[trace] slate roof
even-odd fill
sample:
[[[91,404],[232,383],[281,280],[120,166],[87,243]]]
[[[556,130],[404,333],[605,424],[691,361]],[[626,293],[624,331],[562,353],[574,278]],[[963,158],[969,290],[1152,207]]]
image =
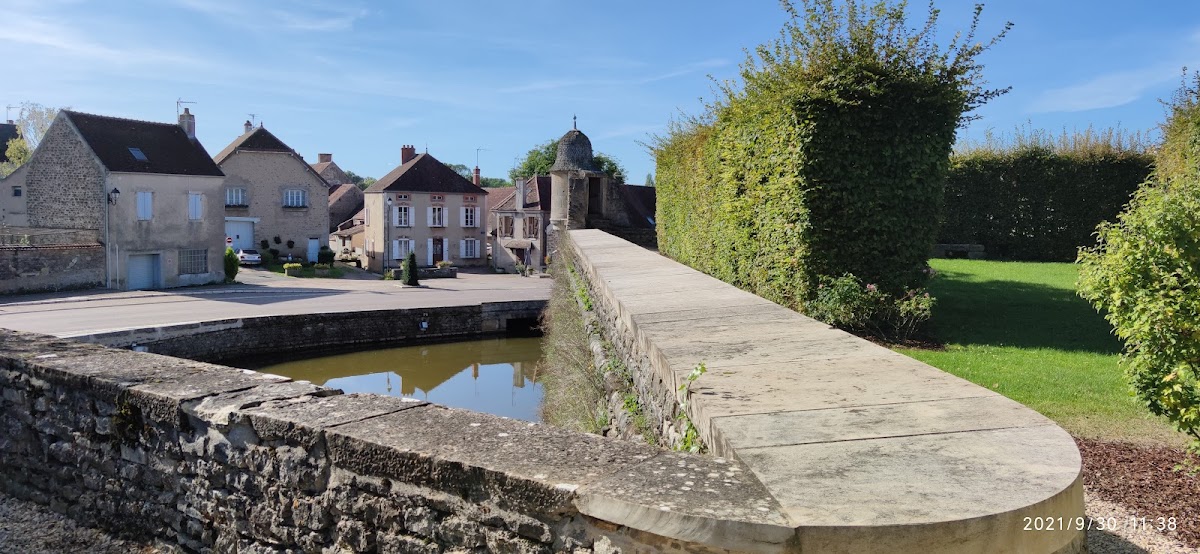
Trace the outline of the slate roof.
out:
[[[618,186],[621,192],[628,210],[629,219],[634,227],[654,229],[655,225],[654,220],[656,216],[656,187],[623,184]]]
[[[0,163],[7,162],[8,160],[6,151],[8,142],[13,139],[19,136],[16,124],[4,123],[0,125]]]
[[[62,114],[73,124],[87,144],[109,171],[118,172],[217,176],[225,176],[198,141],[189,138],[183,129],[176,124],[149,122],[104,116],[64,110]],[[145,161],[138,160],[130,149],[138,149],[144,155]]]
[[[241,150],[268,152],[278,152],[295,153],[292,149],[260,125],[237,138],[213,158],[219,165],[236,151]]]
[[[367,193],[390,192],[433,192],[488,195],[486,190],[475,185],[427,153],[422,153],[388,173],[365,191]]]

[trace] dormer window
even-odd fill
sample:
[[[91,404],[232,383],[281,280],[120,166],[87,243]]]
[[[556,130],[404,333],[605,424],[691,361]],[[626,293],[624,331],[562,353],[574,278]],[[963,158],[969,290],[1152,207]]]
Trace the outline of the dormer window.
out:
[[[149,162],[147,157],[140,148],[131,147],[127,149],[136,161],[143,162]]]

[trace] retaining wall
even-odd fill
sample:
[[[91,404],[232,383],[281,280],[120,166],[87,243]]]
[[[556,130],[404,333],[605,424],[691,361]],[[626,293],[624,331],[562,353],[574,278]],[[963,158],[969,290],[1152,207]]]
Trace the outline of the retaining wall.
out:
[[[95,244],[77,245],[25,246],[0,246],[0,294],[28,293],[100,287],[104,285],[104,251],[102,246]]]

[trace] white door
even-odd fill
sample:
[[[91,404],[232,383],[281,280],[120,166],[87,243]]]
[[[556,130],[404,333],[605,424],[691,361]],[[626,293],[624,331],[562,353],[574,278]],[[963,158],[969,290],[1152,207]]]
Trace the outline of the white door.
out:
[[[251,249],[256,248],[253,241],[254,223],[249,221],[225,221],[225,230],[226,236],[233,239],[232,247],[235,251],[239,249]]]
[[[307,256],[307,261],[311,263],[316,263],[318,260],[318,256],[320,241],[317,237],[308,239]]]
[[[159,287],[159,254],[145,254],[143,255],[132,255],[128,256],[127,277],[127,290],[135,290],[154,289]]]

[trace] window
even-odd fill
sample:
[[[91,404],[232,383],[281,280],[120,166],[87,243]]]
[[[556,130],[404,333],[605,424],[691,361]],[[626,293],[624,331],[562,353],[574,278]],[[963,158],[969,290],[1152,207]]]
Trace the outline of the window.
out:
[[[307,191],[303,189],[288,189],[284,191],[284,201],[283,206],[289,208],[304,208],[308,207],[307,198]]]
[[[207,257],[207,249],[181,249],[179,252],[179,274],[202,274],[208,272]]]
[[[142,162],[149,162],[147,157],[140,148],[129,147],[128,150],[133,158],[137,161]]]
[[[524,234],[524,238],[538,238],[539,232],[539,218],[535,217],[525,217]]]
[[[464,196],[464,202],[467,203],[474,203],[477,201],[477,197],[473,195],[466,195],[468,196]]]
[[[198,193],[188,193],[188,219],[192,221],[197,221],[202,219],[203,212],[202,207],[202,194]]]
[[[513,228],[514,220],[513,216],[506,216],[508,215],[500,217],[499,230],[500,237],[513,237]]]
[[[23,191],[21,185],[17,185],[12,187],[12,196],[15,197],[20,197],[23,195]]]
[[[396,239],[392,241],[392,259],[397,260],[407,259],[409,253],[413,251],[415,245],[415,241],[408,239]]]
[[[248,206],[248,203],[245,188],[227,188],[226,193],[225,205],[228,207],[241,207]]]
[[[409,200],[409,195],[407,194],[397,194],[396,197],[397,200]]]
[[[430,227],[445,227],[444,216],[444,208],[440,206],[428,207],[428,218]]]
[[[371,223],[371,215],[370,217],[371,212],[369,208],[364,208],[364,224],[369,226]]]
[[[479,241],[476,239],[467,239],[460,242],[461,258],[479,258]]]
[[[410,206],[395,206],[393,214],[393,226],[400,227],[411,227],[411,210]]]
[[[473,228],[478,226],[478,208],[469,206],[460,208],[461,222],[462,226],[466,228]]]
[[[153,213],[153,192],[147,191],[138,191],[136,194],[136,201],[137,219],[141,221],[147,221],[152,219]]]
[[[431,195],[431,201],[435,202],[439,202],[444,200],[444,199],[443,195]]]

